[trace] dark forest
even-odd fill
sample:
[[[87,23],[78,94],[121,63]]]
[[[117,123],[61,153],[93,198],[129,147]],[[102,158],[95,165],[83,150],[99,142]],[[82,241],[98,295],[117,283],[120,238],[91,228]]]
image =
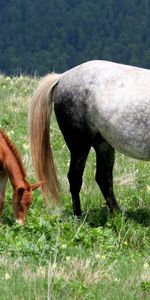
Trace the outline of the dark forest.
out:
[[[144,0],[86,0],[46,0],[41,2],[41,0],[0,0],[0,72],[9,75],[17,75],[21,73],[32,75],[36,74],[41,75],[51,71],[62,72],[72,67],[88,60],[97,59],[111,60],[112,61],[150,68],[150,0]]]

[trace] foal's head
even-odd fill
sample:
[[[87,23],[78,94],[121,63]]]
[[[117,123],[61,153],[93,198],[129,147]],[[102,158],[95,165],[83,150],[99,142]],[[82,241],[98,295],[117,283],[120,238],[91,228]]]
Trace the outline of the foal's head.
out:
[[[38,182],[40,183],[31,184],[27,184],[27,186],[21,186],[16,189],[13,194],[13,203],[14,215],[17,223],[23,225],[25,222],[26,215],[30,206],[32,202],[32,191],[40,187],[42,187],[43,183],[44,182]]]

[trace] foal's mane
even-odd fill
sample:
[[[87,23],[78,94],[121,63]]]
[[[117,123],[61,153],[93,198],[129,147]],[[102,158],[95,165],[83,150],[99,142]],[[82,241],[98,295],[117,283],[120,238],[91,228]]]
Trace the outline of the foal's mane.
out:
[[[7,145],[11,151],[14,155],[19,166],[24,177],[26,177],[26,173],[24,168],[23,165],[21,157],[15,145],[10,139],[4,131],[5,130],[1,130],[0,128],[0,133],[4,139]]]

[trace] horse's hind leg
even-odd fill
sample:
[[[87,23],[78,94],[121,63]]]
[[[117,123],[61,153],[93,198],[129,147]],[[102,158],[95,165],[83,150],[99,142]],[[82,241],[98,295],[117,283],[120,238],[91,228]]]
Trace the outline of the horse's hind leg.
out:
[[[79,195],[82,183],[82,178],[85,166],[86,161],[90,148],[90,146],[81,150],[81,146],[79,143],[78,147],[80,148],[80,151],[77,151],[71,150],[71,159],[70,166],[68,174],[68,176],[70,187],[70,191],[72,196],[73,206],[73,211],[74,215],[79,216],[81,215],[80,197]]]
[[[99,186],[108,206],[111,212],[115,210],[115,209],[119,209],[113,190],[113,167],[115,159],[115,152],[111,145],[108,144],[101,136],[97,136],[93,144],[93,146],[96,152],[96,180]]]
[[[91,147],[91,139],[92,139],[91,135],[85,127],[85,123],[82,124],[82,119],[78,114],[78,109],[76,112],[76,105],[73,104],[72,100],[72,95],[67,95],[63,99],[60,93],[60,97],[55,98],[55,103],[54,107],[57,120],[58,124],[63,135],[71,156],[70,166],[68,174],[68,178],[70,187],[70,192],[72,197],[73,207],[73,211],[74,215],[79,216],[81,215],[80,197],[79,195],[82,183],[82,178],[87,157]]]

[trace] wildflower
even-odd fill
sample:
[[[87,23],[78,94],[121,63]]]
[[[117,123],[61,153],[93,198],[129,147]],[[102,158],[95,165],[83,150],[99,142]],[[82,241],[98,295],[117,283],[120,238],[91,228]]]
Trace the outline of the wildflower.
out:
[[[144,269],[148,269],[149,268],[149,264],[147,263],[148,262],[144,263],[144,267],[143,265]]]
[[[147,192],[150,192],[150,186],[148,184],[147,187]]]
[[[62,244],[61,247],[61,249],[66,249],[67,247],[67,245],[66,244]]]
[[[10,273],[5,273],[5,280],[8,280],[12,277],[8,274]]]
[[[107,256],[103,255],[96,254],[95,257],[97,259],[105,259],[106,257]]]
[[[37,274],[40,276],[45,276],[45,268],[41,266],[37,269]]]
[[[29,144],[24,143],[23,146],[24,149],[27,150],[29,149]]]
[[[66,261],[70,261],[71,259],[71,257],[70,256],[66,256]]]
[[[128,242],[126,241],[125,240],[123,244],[126,246],[128,245]]]
[[[11,135],[9,136],[14,135],[14,131],[13,130],[9,130],[11,131],[8,131],[8,135]]]

